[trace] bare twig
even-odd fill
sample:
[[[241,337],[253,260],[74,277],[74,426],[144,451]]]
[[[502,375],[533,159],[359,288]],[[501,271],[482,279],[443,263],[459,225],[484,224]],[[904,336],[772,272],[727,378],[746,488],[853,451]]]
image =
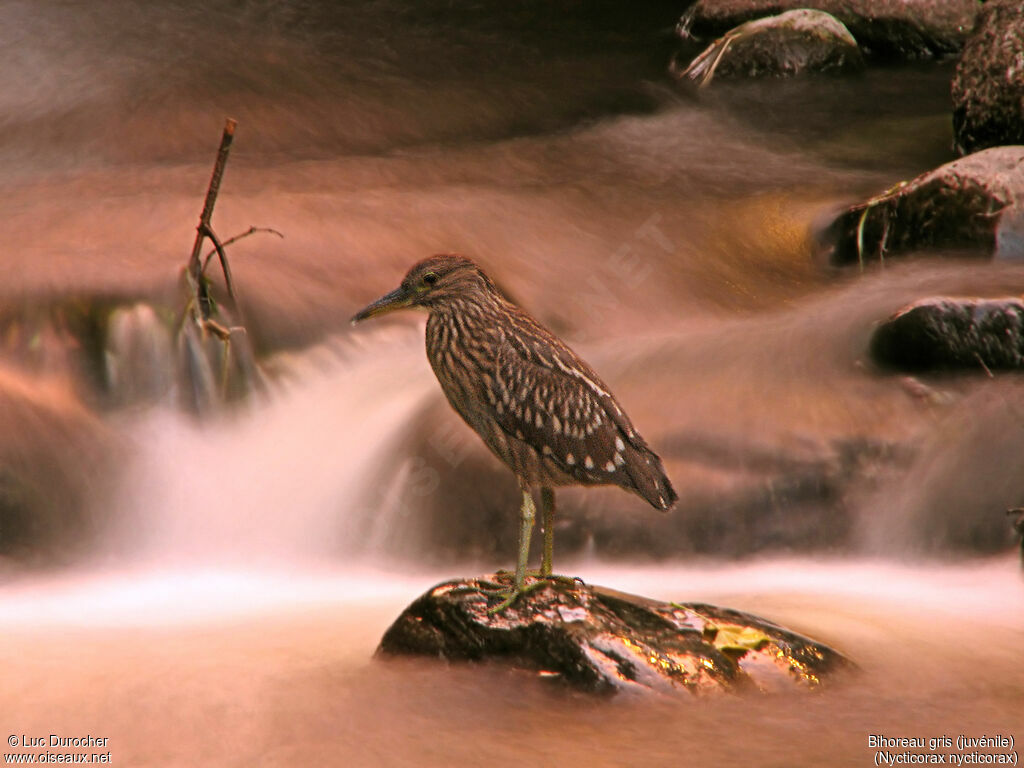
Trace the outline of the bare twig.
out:
[[[277,230],[267,227],[262,227],[250,226],[249,230],[233,236],[225,240],[221,243],[221,247],[226,249],[226,247],[244,238],[257,233],[267,233],[276,235],[280,238],[284,238],[284,234]],[[210,260],[217,252],[216,246],[206,254],[202,266],[202,271],[205,272]]]
[[[227,256],[223,246],[210,226],[206,224],[201,223],[200,230],[204,236],[208,237],[213,244],[220,261],[225,280],[226,287],[228,294],[235,306],[236,313],[238,310],[238,306]]]
[[[202,261],[202,242],[209,228],[212,215],[237,122],[229,117],[226,121],[217,157],[207,191],[197,230],[197,234],[190,259],[188,269],[190,275],[197,285],[201,283]]]
[[[221,141],[196,231],[196,237],[185,274],[189,293],[178,333],[184,341],[197,410],[201,411],[218,401],[225,401],[236,388],[233,384],[234,372],[239,374],[237,391],[241,394],[247,389],[263,387],[260,374],[254,358],[225,247],[256,232],[269,232],[283,238],[281,232],[268,228],[253,227],[222,242],[212,227],[211,220],[237,123],[229,118],[225,123]],[[227,293],[233,305],[231,314],[219,312],[212,293],[212,283],[205,273],[214,254],[218,257],[223,274]],[[203,256],[204,242],[208,238],[214,249]],[[219,377],[214,369],[219,362]],[[219,378],[219,394],[215,390]]]
[[[227,341],[230,337],[230,330],[215,320],[211,319],[206,319],[203,324],[205,329],[223,341]]]
[[[974,355],[980,365],[990,379],[995,377],[990,369],[985,363],[983,359],[979,353],[975,350]]]
[[[707,86],[713,77],[719,63],[734,39],[742,37],[742,33],[731,31],[718,40],[711,46],[693,60],[690,64],[679,76],[681,78],[686,77],[694,81],[698,81],[698,88],[703,88]],[[716,54],[713,61],[708,65],[708,61],[713,54]]]

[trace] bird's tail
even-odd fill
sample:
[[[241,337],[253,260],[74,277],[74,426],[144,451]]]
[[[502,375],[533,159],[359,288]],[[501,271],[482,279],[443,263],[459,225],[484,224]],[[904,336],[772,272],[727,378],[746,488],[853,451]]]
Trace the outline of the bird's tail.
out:
[[[628,472],[633,482],[635,492],[657,509],[664,511],[671,509],[678,500],[678,496],[666,474],[660,458],[651,450],[645,448],[636,451],[627,463]]]

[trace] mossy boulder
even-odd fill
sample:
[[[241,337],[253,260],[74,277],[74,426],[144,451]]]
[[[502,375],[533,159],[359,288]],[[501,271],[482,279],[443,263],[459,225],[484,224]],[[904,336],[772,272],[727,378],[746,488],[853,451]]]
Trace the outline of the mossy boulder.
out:
[[[991,0],[985,4],[974,33],[967,42],[957,64],[952,84],[953,118],[955,145],[961,155],[999,145],[1024,144],[1024,16],[1020,0]]]
[[[869,200],[850,206],[833,221],[824,234],[823,245],[830,250],[830,263],[839,266],[877,261],[916,251],[949,251],[991,258],[1001,249],[1004,258],[1017,258],[1010,247],[1018,239],[1010,236],[1020,228],[1022,202],[1024,198],[1024,146],[993,148],[956,160],[907,182],[902,182]]]
[[[745,22],[801,8],[823,11],[837,18],[850,32],[865,52],[880,57],[896,59],[924,59],[951,55],[961,50],[974,25],[980,5],[976,0],[698,0],[681,20],[679,29],[682,36],[716,37]]]
[[[1024,300],[1016,297],[997,299],[935,297],[923,300],[898,311],[875,330],[870,343],[871,356],[878,362],[889,367],[912,371],[962,369],[977,371],[1024,368]]]
[[[715,78],[787,76],[819,72],[857,71],[864,67],[864,61],[856,42],[845,27],[831,15],[820,11],[800,9],[751,21],[732,29],[697,56],[678,76],[705,86]]]

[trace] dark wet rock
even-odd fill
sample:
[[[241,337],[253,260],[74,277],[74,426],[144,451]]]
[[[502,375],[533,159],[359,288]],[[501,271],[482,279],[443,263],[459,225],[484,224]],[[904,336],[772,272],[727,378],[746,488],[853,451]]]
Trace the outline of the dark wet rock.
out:
[[[870,347],[872,357],[881,364],[905,370],[966,369],[978,370],[1019,369],[1024,367],[1024,301],[1019,298],[989,299],[940,297],[927,299],[900,310],[877,328],[872,337]]]
[[[865,52],[886,58],[919,59],[945,56],[959,52],[971,31],[980,5],[976,0],[698,0],[681,20],[678,31],[685,37],[692,35],[702,38],[716,37],[745,22],[799,8],[807,8],[827,12],[843,23]]]
[[[94,407],[109,408],[174,401],[182,407],[200,413],[228,402],[240,401],[263,385],[248,334],[223,310],[215,332],[201,333],[195,325],[181,322],[181,307],[187,306],[187,295],[176,303],[172,297],[149,300],[130,295],[81,293],[67,294],[34,293],[0,303],[0,351],[6,361],[26,372],[68,380],[83,401]]]
[[[1020,0],[990,0],[981,11],[974,33],[967,42],[958,62],[952,85],[954,137],[957,150],[963,154],[998,145],[1024,144],[1024,20]]]
[[[1007,510],[1007,513],[1011,520],[1011,525],[1019,540],[1022,567],[1024,564],[1024,508],[1018,507]]]
[[[93,536],[105,523],[104,512],[96,502],[121,457],[113,434],[81,404],[68,387],[53,380],[0,366],[0,559],[7,556],[40,560],[70,558],[81,553],[94,540]]]
[[[784,76],[818,72],[838,72],[864,69],[864,61],[856,42],[844,26],[832,16],[820,11],[800,9],[747,22],[729,31],[696,57],[679,76],[705,86],[714,78]]]
[[[1003,258],[1014,258],[1013,244],[1021,239],[1010,235],[1019,229],[1012,224],[1020,220],[1021,201],[1024,197],[1024,146],[993,148],[956,160],[907,182],[902,182],[872,199],[850,207],[836,218],[824,234],[826,244],[831,246],[830,262],[837,266],[881,260],[912,251],[929,250],[961,251],[991,257],[1001,248]]]
[[[678,604],[660,602],[595,586],[547,584],[525,595],[500,613],[489,615],[486,610],[499,604],[500,598],[480,591],[497,587],[497,580],[507,576],[491,576],[441,583],[413,602],[385,633],[377,655],[427,655],[449,660],[502,662],[590,693],[626,692],[691,693],[738,690],[771,691],[818,688],[834,674],[854,666],[837,651],[753,615],[700,603]]]
[[[593,554],[613,558],[676,558],[694,553],[740,557],[759,553],[836,551],[850,546],[855,519],[847,498],[856,489],[875,482],[880,474],[903,469],[912,452],[904,445],[850,434],[821,442],[809,435],[797,443],[691,430],[665,431],[652,438],[684,493],[673,514],[658,514],[638,498],[613,488],[567,489],[558,492],[557,539],[561,555]],[[369,491],[360,504],[363,516],[355,524],[367,531],[366,547],[389,556],[446,565],[471,560],[502,563],[516,551],[518,494],[515,480],[453,412],[439,392],[410,415],[388,453],[393,459],[382,464],[366,486]]]

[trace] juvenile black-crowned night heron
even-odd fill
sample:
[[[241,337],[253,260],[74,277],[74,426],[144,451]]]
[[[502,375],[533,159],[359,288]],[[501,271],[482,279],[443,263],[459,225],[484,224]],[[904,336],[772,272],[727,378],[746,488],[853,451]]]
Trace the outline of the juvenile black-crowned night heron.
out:
[[[678,498],[658,457],[647,445],[607,387],[579,356],[522,310],[503,298],[493,283],[470,259],[456,255],[436,255],[421,261],[411,268],[398,287],[352,317],[352,323],[401,308],[418,307],[427,310],[426,347],[428,359],[451,406],[480,436],[493,453],[515,473],[522,490],[519,548],[514,585],[504,606],[524,591],[530,541],[535,515],[533,491],[540,491],[544,545],[540,577],[552,577],[554,486],[614,484],[637,494],[659,510],[669,510]]]

